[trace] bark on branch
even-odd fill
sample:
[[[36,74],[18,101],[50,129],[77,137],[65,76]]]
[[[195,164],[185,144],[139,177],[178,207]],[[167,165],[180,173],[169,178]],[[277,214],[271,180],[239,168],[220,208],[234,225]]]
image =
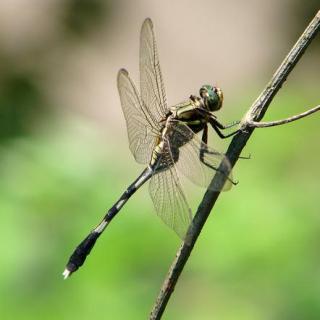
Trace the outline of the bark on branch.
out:
[[[320,10],[312,20],[308,26],[279,67],[263,91],[250,108],[241,122],[241,130],[232,140],[229,146],[226,154],[229,159],[232,166],[233,167],[239,158],[241,152],[254,130],[254,125],[262,119],[273,98],[277,93],[288,76],[302,56],[304,52],[318,32],[320,28]],[[160,319],[164,311],[182,271],[191,253],[197,239],[220,193],[208,189],[205,194],[199,206],[195,216],[188,231],[186,239],[180,247],[165,279],[150,316],[152,320]],[[217,173],[210,184],[216,185],[213,189],[217,190],[217,186],[223,186],[227,176]],[[225,171],[225,168],[220,167],[218,171]]]

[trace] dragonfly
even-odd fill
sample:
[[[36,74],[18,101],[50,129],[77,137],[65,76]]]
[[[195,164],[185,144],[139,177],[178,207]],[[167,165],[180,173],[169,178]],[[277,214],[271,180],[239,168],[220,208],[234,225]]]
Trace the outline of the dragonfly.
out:
[[[232,127],[240,123],[236,121],[228,125],[224,125],[218,121],[214,113],[223,107],[223,93],[219,87],[204,84],[199,91],[200,98],[192,94],[185,102],[172,106],[168,106],[162,77],[152,21],[148,17],[142,24],[140,36],[140,93],[126,70],[122,69],[118,72],[117,83],[123,113],[125,118],[130,149],[136,161],[147,166],[140,175],[126,190],[119,199],[107,212],[102,220],[76,248],[70,257],[63,274],[66,279],[83,264],[99,237],[128,200],[143,184],[150,180],[149,191],[156,212],[161,219],[183,239],[192,220],[192,213],[181,184],[181,179],[183,175],[196,185],[210,188],[215,191],[227,191],[236,183],[232,179],[230,162],[225,155],[208,146],[208,126],[210,125],[220,138],[226,138],[236,134],[239,130],[226,134],[221,131]],[[214,175],[222,165],[227,173],[219,172],[227,175],[223,187],[213,187],[210,183]]]

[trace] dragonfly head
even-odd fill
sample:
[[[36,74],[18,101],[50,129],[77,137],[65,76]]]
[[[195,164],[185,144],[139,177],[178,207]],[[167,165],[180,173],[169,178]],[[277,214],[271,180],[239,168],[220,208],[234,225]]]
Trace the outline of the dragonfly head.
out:
[[[200,95],[203,100],[205,105],[207,109],[211,111],[215,111],[219,110],[222,106],[223,100],[223,94],[220,88],[211,86],[212,85],[203,85],[200,89]]]

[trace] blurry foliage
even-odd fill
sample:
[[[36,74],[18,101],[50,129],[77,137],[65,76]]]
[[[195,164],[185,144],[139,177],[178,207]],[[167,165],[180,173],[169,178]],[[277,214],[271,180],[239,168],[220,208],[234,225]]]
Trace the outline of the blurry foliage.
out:
[[[44,115],[48,115],[50,104],[38,83],[37,75],[41,75],[51,69],[41,69],[41,64],[34,63],[30,68],[30,62],[36,55],[39,60],[45,59],[52,52],[46,48],[59,48],[59,50],[63,50],[65,43],[65,36],[77,36],[76,41],[85,41],[84,37],[88,35],[108,20],[112,7],[112,1],[106,0],[62,0],[57,11],[62,13],[58,17],[60,17],[62,26],[59,36],[52,40],[48,34],[48,38],[43,38],[43,43],[37,44],[35,47],[31,46],[22,47],[18,55],[8,55],[5,49],[0,48],[0,142],[10,138],[27,134]],[[37,56],[38,52],[42,52],[42,56]],[[53,42],[48,43],[48,40]]]
[[[106,0],[68,0],[64,2],[63,19],[63,23],[68,34],[73,35],[80,36],[84,36],[91,31],[97,28],[101,24],[107,21],[111,10],[112,1]]]
[[[12,72],[3,77],[0,81],[0,140],[4,140],[13,136],[24,135],[28,130],[31,127],[30,124],[42,115],[45,108],[44,100],[40,91],[36,84],[35,77],[31,74],[19,72]]]

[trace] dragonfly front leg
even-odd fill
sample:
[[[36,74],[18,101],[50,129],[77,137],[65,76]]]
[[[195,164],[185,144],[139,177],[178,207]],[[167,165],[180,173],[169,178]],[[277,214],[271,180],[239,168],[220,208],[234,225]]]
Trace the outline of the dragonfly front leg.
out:
[[[208,150],[207,142],[208,138],[208,128],[207,123],[204,127],[202,137],[202,142],[199,155],[200,161],[209,168],[213,170],[217,171],[225,175],[225,173],[218,168],[207,162],[206,163],[205,156],[206,154],[211,155],[220,155],[220,153]],[[228,177],[227,176],[227,180],[231,182],[233,185],[237,185],[238,183],[238,181],[234,181]]]
[[[219,137],[223,139],[226,138],[230,137],[238,133],[240,130],[238,129],[235,131],[225,135],[219,130],[222,129],[226,129],[234,126],[240,123],[238,122],[240,121],[236,121],[228,125],[224,125],[222,124],[216,119],[212,117],[209,120],[209,122],[213,129],[215,130]]]
[[[235,126],[241,123],[239,122],[241,121],[234,121],[229,124],[225,125],[224,125],[217,120],[214,116],[210,117],[211,118],[212,118],[219,129],[227,129]]]
[[[224,139],[234,135],[241,131],[238,129],[235,131],[230,133],[230,134],[225,135],[218,129],[225,129],[230,128],[240,123],[240,121],[235,121],[228,125],[224,125],[220,123],[217,119],[211,117],[209,121],[214,130],[216,131],[220,138]],[[251,155],[249,153],[249,156],[239,156],[239,159],[251,159]]]

